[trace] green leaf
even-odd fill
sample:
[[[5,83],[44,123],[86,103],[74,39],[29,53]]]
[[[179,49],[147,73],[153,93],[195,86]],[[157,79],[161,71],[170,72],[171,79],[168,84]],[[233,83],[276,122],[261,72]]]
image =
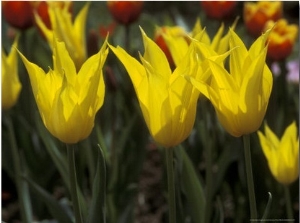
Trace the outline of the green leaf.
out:
[[[190,211],[192,222],[197,223],[203,223],[205,218],[205,209],[206,203],[205,198],[204,191],[197,174],[191,161],[184,149],[179,145],[174,151],[177,159],[180,170],[180,176],[181,187],[186,197]]]
[[[69,223],[73,223],[73,222],[70,215],[67,214],[67,212],[61,210],[65,209],[64,208],[54,197],[41,187],[37,184],[28,178],[24,176],[23,176],[26,181],[27,181],[29,185],[33,190],[33,192],[37,194],[40,199],[44,202],[52,216],[54,218],[59,222]]]
[[[36,121],[37,129],[45,145],[48,152],[52,159],[62,178],[69,191],[70,191],[69,173],[68,170],[67,159],[65,155],[59,149],[49,134],[41,121],[41,119],[37,118],[40,116],[36,116]],[[82,215],[85,216],[87,215],[87,207],[85,199],[79,187],[78,188],[78,194],[79,202],[81,207]]]
[[[105,223],[106,221],[105,209],[106,195],[106,171],[105,160],[103,152],[99,144],[98,156],[97,169],[96,174],[94,180],[92,191],[92,202],[90,207],[88,219],[88,223]]]
[[[46,147],[46,148],[54,163],[62,177],[64,181],[69,188],[69,179],[68,172],[67,159],[65,155],[58,149],[55,143],[51,138],[49,134],[41,121],[38,117],[36,117],[36,121],[37,129]]]
[[[269,196],[268,201],[263,215],[262,220],[265,219],[267,219],[269,215],[270,210],[272,201],[272,195],[269,191],[268,194]]]

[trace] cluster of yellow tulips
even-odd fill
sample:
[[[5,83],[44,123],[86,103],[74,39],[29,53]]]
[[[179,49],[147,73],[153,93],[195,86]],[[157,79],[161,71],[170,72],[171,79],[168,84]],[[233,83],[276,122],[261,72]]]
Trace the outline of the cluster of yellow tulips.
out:
[[[22,92],[22,86],[18,76],[18,57],[22,60],[28,73],[34,98],[43,123],[50,133],[68,146],[76,144],[88,138],[93,130],[97,113],[104,104],[105,93],[104,68],[108,56],[111,52],[125,68],[132,82],[144,120],[151,136],[158,146],[164,147],[167,153],[168,164],[169,208],[170,222],[176,222],[173,158],[173,150],[188,138],[194,128],[199,98],[206,98],[214,108],[219,122],[225,131],[235,137],[243,137],[244,141],[251,219],[258,219],[253,182],[249,137],[251,133],[256,133],[272,174],[277,181],[286,186],[296,181],[299,174],[299,144],[297,122],[293,121],[286,129],[281,139],[264,123],[264,133],[260,130],[266,114],[273,86],[273,75],[266,61],[270,37],[276,24],[265,31],[248,48],[235,30],[238,20],[224,33],[225,28],[222,24],[212,40],[197,19],[192,32],[186,32],[180,27],[156,27],[156,35],[161,35],[170,53],[172,62],[154,39],[149,38],[143,27],[139,27],[145,52],[138,54],[138,59],[122,47],[111,44],[109,34],[97,54],[87,57],[85,31],[90,2],[84,5],[73,22],[68,3],[61,8],[49,1],[49,14],[52,26],[48,28],[37,13],[34,19],[51,47],[53,63],[46,72],[37,64],[31,62],[18,46],[19,35],[17,36],[8,55],[2,49],[2,111],[10,110],[17,102],[19,96]],[[76,222],[81,222],[80,210],[76,188],[76,170],[72,183],[75,188],[72,193],[72,197]]]

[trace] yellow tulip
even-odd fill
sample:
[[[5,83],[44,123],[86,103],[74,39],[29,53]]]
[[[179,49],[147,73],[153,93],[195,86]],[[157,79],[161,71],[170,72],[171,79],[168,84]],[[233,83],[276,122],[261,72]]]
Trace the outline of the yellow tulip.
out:
[[[190,41],[189,40],[188,34],[182,27],[178,26],[165,26],[161,27],[156,27],[154,38],[155,43],[162,49],[165,54],[167,58],[171,68],[178,65],[178,64],[184,56],[187,51],[188,47]],[[174,41],[177,44],[173,44]]]
[[[265,124],[265,136],[262,132],[258,131],[259,140],[264,154],[268,162],[269,167],[273,176],[274,176],[277,181],[285,185],[289,185],[298,179],[299,173],[299,139],[297,136],[297,127],[295,121],[287,127],[281,139],[280,140],[268,126],[269,125]]]
[[[107,43],[104,44],[98,53],[88,58],[77,73],[74,63],[67,50],[64,43],[59,41],[55,38],[53,47],[53,58],[54,70],[50,69],[46,74],[40,67],[35,64],[30,62],[20,53],[23,62],[29,74],[34,96],[41,116],[44,124],[50,132],[52,134],[63,142],[68,144],[75,143],[88,137],[94,125],[94,121],[96,113],[102,105],[104,100],[105,87],[103,77],[102,69],[108,53]]]
[[[18,57],[16,48],[18,44],[18,37],[16,37],[12,46],[12,48],[9,54],[7,56],[2,47],[2,108],[5,109],[9,109],[16,104],[18,98],[22,87],[20,80],[19,82],[18,71]]]
[[[199,78],[207,78],[200,65],[202,62],[196,52],[198,50],[193,43],[184,57],[172,73],[167,58],[161,49],[141,30],[142,34],[145,51],[144,56],[140,55],[141,63],[120,47],[109,46],[114,53],[125,67],[132,81],[146,123],[152,137],[157,143],[167,148],[178,145],[188,137],[193,127],[195,119],[197,101],[199,93],[196,89],[183,78],[183,75],[189,75],[193,74]],[[205,53],[209,50],[203,49],[203,52],[197,53]]]
[[[79,69],[86,59],[86,44],[85,33],[86,21],[89,5],[90,4],[85,5],[78,14],[73,23],[71,14],[69,10],[70,5],[73,2],[67,2],[62,7],[55,3],[50,1],[51,2],[47,2],[48,6],[48,10],[51,23],[52,29],[47,28],[47,24],[44,24],[42,20],[36,12],[35,15],[35,19],[37,24],[42,31],[52,49],[53,49],[54,45],[53,40],[53,36],[57,37],[61,41],[65,42],[66,47],[74,62],[78,71]]]
[[[225,35],[223,35],[224,31],[224,24],[221,25],[213,39],[211,40],[205,29],[202,28],[200,21],[200,19],[198,19],[195,24],[193,29],[191,33],[185,32],[184,29],[179,26],[167,27],[160,27],[162,28],[157,27],[156,32],[156,36],[160,37],[155,39],[157,44],[159,45],[165,53],[170,63],[174,62],[176,67],[180,62],[188,50],[190,43],[195,40],[209,45],[211,49],[221,55],[226,53],[228,51],[229,43],[228,38],[229,40],[229,32]],[[236,27],[237,20],[232,24],[232,29]],[[165,42],[161,41],[164,40]]]
[[[254,132],[260,127],[266,111],[272,87],[273,80],[271,71],[267,66],[265,62],[267,47],[265,44],[269,31],[256,40],[252,45],[248,51],[242,41],[234,31],[230,30],[229,44],[231,49],[229,67],[230,65],[230,73],[225,69],[223,64],[209,60],[209,66],[212,72],[211,82],[209,83],[198,81],[193,78],[188,78],[194,86],[210,100],[215,108],[219,120],[224,128],[232,135],[237,137]]]
[[[222,23],[217,32],[215,36],[211,39],[205,29],[202,28],[200,20],[198,18],[191,33],[191,36],[196,39],[211,46],[213,50],[220,54],[224,54],[228,50],[229,44],[229,31],[227,34],[223,35],[224,31],[224,24]],[[238,20],[237,18],[232,25],[230,28],[234,30]]]

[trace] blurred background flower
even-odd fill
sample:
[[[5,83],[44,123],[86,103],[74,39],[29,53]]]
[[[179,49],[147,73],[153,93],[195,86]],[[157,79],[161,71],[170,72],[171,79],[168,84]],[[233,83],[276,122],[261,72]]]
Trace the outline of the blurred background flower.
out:
[[[244,5],[243,17],[247,30],[253,37],[257,37],[262,34],[264,28],[267,21],[272,20],[272,21],[276,21],[281,18],[282,18],[283,10],[283,3],[279,1],[272,2],[264,1],[260,1],[256,2],[245,2]]]
[[[2,47],[2,64],[1,68],[2,70],[1,79],[1,83],[2,105],[2,109],[6,109],[5,110],[9,109],[16,104],[17,101],[22,87],[22,85],[19,79],[18,68],[18,56],[16,48],[18,47],[18,42],[19,36],[17,36],[14,41],[9,53],[6,53],[4,49]]]
[[[2,12],[5,20],[12,26],[19,29],[24,30],[25,30],[33,26],[34,22],[33,11],[33,2],[27,1],[3,1],[1,2],[2,6]]]
[[[272,20],[267,21],[264,28],[264,31],[273,28],[268,38],[268,51],[267,55],[271,60],[276,61],[282,60],[287,58],[291,53],[293,49],[298,36],[298,26],[294,24],[288,24],[287,20],[285,19],[279,19],[276,23]]]
[[[57,38],[61,41],[65,42],[67,49],[70,55],[75,63],[76,69],[79,70],[81,66],[85,61],[87,56],[86,43],[86,36],[85,32],[86,26],[86,20],[89,8],[89,4],[87,2],[85,5],[80,11],[73,22],[72,19],[72,14],[70,13],[70,9],[72,2],[67,2],[63,5],[52,2],[47,2],[48,6],[48,12],[50,17],[51,23],[51,28],[48,27],[49,23],[45,17],[40,17],[40,14],[35,14],[36,23],[46,38],[51,48],[53,49],[53,38]]]
[[[287,82],[294,83],[298,84],[299,82],[299,60],[297,59],[298,60],[294,60],[287,62],[286,67],[288,72],[286,76]],[[274,76],[279,76],[281,73],[281,69],[278,63],[272,63],[271,69]]]
[[[298,179],[299,175],[299,138],[298,138],[296,122],[292,122],[285,130],[281,138],[279,139],[266,123],[264,129],[265,134],[258,130],[258,134],[261,146],[265,156],[268,162],[269,167],[273,176],[278,182],[283,184],[288,185],[294,182]]]
[[[119,23],[123,25],[128,25],[136,21],[137,19],[140,15],[142,11],[143,5],[143,1],[107,1],[107,6],[111,14],[115,20]]]
[[[235,1],[200,1],[201,8],[203,9],[206,15],[210,18],[214,19],[218,19],[220,20],[225,18],[229,16],[233,16],[234,12],[236,8],[237,2]]]

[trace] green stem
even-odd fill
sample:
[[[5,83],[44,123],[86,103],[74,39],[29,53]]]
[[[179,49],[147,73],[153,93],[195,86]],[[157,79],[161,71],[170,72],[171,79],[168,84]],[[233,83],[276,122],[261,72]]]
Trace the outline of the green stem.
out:
[[[256,198],[255,200],[255,196],[254,185],[252,170],[251,154],[250,147],[250,135],[244,135],[243,138],[244,143],[244,147],[246,171],[247,180],[248,188],[249,201],[250,205],[250,209],[251,219],[257,219]]]
[[[175,223],[176,221],[176,212],[175,193],[175,184],[174,177],[173,158],[173,149],[172,147],[166,149],[167,169],[168,187],[168,196],[169,214],[169,223]]]
[[[76,168],[75,165],[75,145],[73,144],[71,145],[67,144],[68,163],[69,167],[70,183],[70,189],[71,197],[73,204],[74,211],[75,217],[75,223],[82,223],[82,219],[79,201],[78,197],[77,186]]]
[[[206,191],[206,205],[205,218],[205,222],[208,223],[210,222],[211,211],[212,199],[213,177],[212,166],[212,145],[211,141],[209,141],[207,146],[206,147]]]
[[[288,186],[284,186],[284,190],[286,202],[286,208],[287,214],[287,218],[291,220],[292,219],[294,219],[293,214],[292,205],[291,207],[291,202],[290,191]]]
[[[89,138],[85,140],[84,141],[84,147],[86,150],[87,162],[89,173],[90,183],[90,187],[93,187],[93,183],[94,177],[96,173],[96,168],[95,170],[96,165],[94,157],[94,155],[93,151],[91,147]]]
[[[130,52],[130,25],[125,25],[125,49],[128,51],[126,52]]]
[[[21,216],[22,220],[26,223],[31,223],[32,221],[31,215],[32,211],[31,208],[29,192],[27,182],[22,179],[22,171],[21,160],[17,145],[16,140],[15,134],[12,121],[10,116],[8,115],[5,117],[6,119],[9,132],[9,138],[13,155],[13,162],[15,173],[15,180],[17,188],[18,196],[19,196],[20,208]]]

